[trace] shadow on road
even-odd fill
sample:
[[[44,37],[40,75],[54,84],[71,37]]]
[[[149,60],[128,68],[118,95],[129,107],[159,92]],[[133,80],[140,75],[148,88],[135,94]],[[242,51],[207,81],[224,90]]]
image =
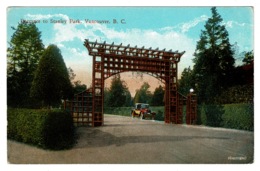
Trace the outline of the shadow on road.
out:
[[[162,136],[158,135],[154,136],[127,136],[117,137],[109,133],[96,129],[86,129],[83,131],[79,131],[79,135],[80,139],[79,138],[78,143],[75,148],[85,148],[102,147],[114,145],[118,146],[122,146],[129,143],[148,143],[165,142],[170,141],[168,142],[181,141],[185,141],[195,139],[220,139],[218,140],[225,139],[225,140],[230,138],[225,137],[219,137],[199,136]]]

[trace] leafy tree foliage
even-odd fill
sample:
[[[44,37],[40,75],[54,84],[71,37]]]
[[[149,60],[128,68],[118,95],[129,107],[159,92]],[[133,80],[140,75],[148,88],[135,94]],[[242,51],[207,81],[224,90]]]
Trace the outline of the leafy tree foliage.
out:
[[[186,95],[188,94],[190,89],[193,88],[194,88],[195,82],[194,84],[193,74],[192,76],[193,72],[190,67],[187,68],[185,68],[182,73],[181,78],[178,83],[178,90],[181,94]]]
[[[11,38],[7,52],[7,84],[8,106],[24,106],[28,105],[29,101],[29,97],[31,84],[34,77],[34,74],[38,64],[40,58],[43,52],[44,48],[41,38],[41,33],[38,29],[35,24],[19,23],[17,28],[11,27],[15,31]]]
[[[136,93],[134,99],[134,103],[150,103],[152,98],[152,94],[149,90],[150,86],[147,82],[144,82],[140,89],[136,90]]]
[[[126,85],[125,81],[121,80],[119,73],[118,75],[115,75],[112,79],[111,85],[109,89],[105,89],[104,93],[105,97],[104,97],[105,102],[105,106],[113,107],[117,107],[130,106],[131,104],[131,95]]]
[[[72,96],[72,87],[71,83],[69,79],[68,71],[64,62],[63,58],[59,49],[56,45],[49,45],[47,49],[44,52],[42,58],[41,58],[32,84],[31,91],[31,96],[42,101],[44,105],[45,105],[49,107],[54,105],[60,104],[61,100],[62,99],[66,99]]]
[[[109,107],[109,99],[110,93],[109,88],[105,87],[104,88],[104,107]]]
[[[200,39],[197,43],[197,46],[194,55],[195,57],[193,61],[195,62],[193,76],[195,80],[197,85],[196,90],[200,102],[210,103],[214,103],[214,97],[221,93],[221,91],[232,84],[232,77],[231,75],[234,68],[234,62],[233,53],[229,42],[228,33],[225,27],[222,23],[223,18],[218,14],[217,10],[214,6],[212,9],[211,7],[212,17],[208,19],[205,25],[205,30],[201,31]]]
[[[71,82],[72,84],[74,80],[76,76],[76,75],[73,70],[73,69],[69,67],[70,68],[67,68],[69,76],[69,78]]]
[[[252,63],[254,59],[254,55],[253,50],[252,51],[246,52],[245,53],[243,61],[244,64],[247,65]]]
[[[76,75],[73,70],[73,69],[69,67],[70,68],[67,68],[69,76],[70,81],[73,87],[73,93],[76,94],[84,91],[88,88],[87,87],[84,83],[83,85],[80,80],[74,81],[74,80],[76,76]]]
[[[253,51],[248,51],[250,52],[243,52],[244,57],[243,58],[243,64],[240,66],[238,66],[234,69],[233,74],[234,86],[239,85],[253,84],[254,80],[254,56]]]
[[[165,92],[162,86],[160,84],[160,86],[156,88],[152,97],[151,104],[153,106],[163,106],[164,104],[164,94]]]
[[[81,81],[77,80],[79,81],[75,81],[73,84],[73,93],[76,94],[84,91],[88,88],[87,87],[86,85],[81,83]]]

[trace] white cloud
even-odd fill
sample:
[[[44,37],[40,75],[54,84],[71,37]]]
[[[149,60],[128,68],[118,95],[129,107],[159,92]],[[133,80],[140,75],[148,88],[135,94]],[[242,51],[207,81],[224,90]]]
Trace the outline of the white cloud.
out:
[[[112,28],[107,27],[107,25],[103,24],[93,24],[82,22],[81,26],[83,27],[78,28],[78,24],[53,24],[54,36],[52,42],[61,46],[62,48],[64,42],[70,42],[75,40],[73,39],[78,39],[83,42],[85,38],[93,41],[98,40],[106,41],[111,43],[113,42],[117,43],[130,44],[133,46],[137,45],[141,47],[142,46],[157,48],[158,47],[162,49],[166,48],[176,50],[186,50],[187,44],[191,44],[191,39],[187,37],[184,33],[188,31],[191,28],[196,26],[200,22],[204,20],[207,16],[202,16],[186,23],[182,23],[179,27],[182,31],[182,33],[173,30],[176,30],[172,27],[162,28],[157,31],[153,30],[133,29],[128,29],[124,31],[118,31]],[[68,20],[69,16],[63,14],[43,15],[40,14],[36,15],[27,14],[26,16],[32,19],[50,19],[56,17]]]
[[[203,15],[201,16],[193,19],[193,20],[186,22],[181,23],[175,26],[169,26],[159,29],[162,31],[166,31],[173,30],[183,33],[183,34],[187,32],[192,28],[196,27],[199,24],[206,21],[209,17],[205,15]]]
[[[60,48],[63,48],[65,46],[61,43],[60,43],[56,45]]]
[[[226,21],[228,22],[223,22],[223,23],[226,27],[227,28],[232,28],[237,26],[242,27],[247,26],[251,26],[249,24],[245,23],[240,23],[236,21]]]
[[[171,49],[174,51],[179,50],[179,52],[186,51],[181,60],[179,67],[179,75],[185,67],[192,66],[192,55],[195,49],[195,40],[188,37],[185,33],[192,27],[194,27],[206,17],[202,15],[200,18],[188,23],[183,23],[181,29],[186,31],[178,32],[168,26],[168,29],[148,30],[133,28],[135,29],[128,29],[124,31],[118,31],[113,28],[109,28],[108,25],[96,24],[89,24],[83,23],[80,28],[74,24],[68,24],[64,25],[60,24],[54,24],[54,29],[55,33],[54,42],[58,44],[62,44],[65,42],[71,42],[77,39],[83,42],[85,38],[91,41],[99,40],[97,41],[106,41],[108,44],[113,42],[117,44],[123,43],[123,45],[128,45],[141,47],[144,46],[147,48],[153,47],[151,48],[156,49],[156,48],[169,50]],[[67,47],[62,50],[66,53],[65,55],[71,65],[77,68],[84,68],[90,72],[92,71],[92,66],[88,65],[92,62],[92,58],[88,56],[87,50],[82,47],[81,49]],[[76,63],[75,59],[80,61]],[[70,59],[73,57],[74,59]]]
[[[179,75],[184,68],[192,65],[191,59],[194,57],[192,55],[195,49],[195,40],[188,37],[185,33],[190,29],[195,26],[199,23],[205,20],[206,16],[202,16],[186,23],[182,23],[176,27],[171,27],[171,26],[155,30],[147,29],[136,29],[138,28],[128,29],[123,31],[119,31],[113,28],[108,27],[109,25],[94,23],[96,24],[86,23],[82,20],[82,24],[69,24],[67,21],[67,24],[53,24],[54,37],[49,41],[57,45],[61,50],[67,66],[72,68],[78,76],[81,75],[80,78],[84,83],[90,84],[88,80],[91,80],[92,64],[92,57],[88,56],[88,51],[83,47],[75,47],[75,40],[78,40],[84,42],[84,39],[88,39],[91,41],[99,40],[97,41],[105,41],[109,43],[115,42],[117,44],[123,43],[123,45],[128,45],[141,47],[144,46],[147,48],[153,47],[151,48],[156,49],[156,48],[169,50],[171,49],[174,51],[179,50],[179,52],[186,51],[181,60],[179,67]],[[28,14],[27,17],[34,19],[50,19],[56,17],[68,20],[69,18],[68,16],[63,14],[45,15],[34,15]]]
[[[181,29],[183,34],[184,33],[188,31],[189,31],[190,28],[194,27],[200,23],[203,22],[204,22],[209,18],[205,15],[203,15],[199,17],[194,19],[194,20],[184,23],[181,24]]]
[[[66,24],[54,24],[53,28],[55,32],[54,43],[60,43],[68,41],[74,41],[72,40],[76,37],[75,32],[77,31],[73,25],[68,24],[64,25]]]
[[[58,45],[62,52],[62,54],[66,63],[67,67],[71,67],[75,72],[78,78],[76,78],[89,85],[91,84],[92,70],[92,57],[88,55],[88,51],[83,45],[79,47],[74,43],[84,42],[84,39],[88,39],[91,41],[95,41],[95,40],[118,44],[123,43],[123,45],[128,45],[142,47],[148,48],[152,47],[154,49],[158,47],[160,49],[173,50],[186,51],[179,64],[179,71],[178,69],[179,76],[185,67],[193,66],[192,59],[196,44],[197,41],[187,35],[191,30],[207,20],[209,16],[203,15],[187,22],[184,22],[174,26],[170,25],[166,27],[155,29],[157,30],[135,28],[123,30],[118,30],[111,28],[109,24],[85,23],[83,20],[81,24],[72,24],[68,23],[69,19],[69,16],[64,14],[50,14],[46,15],[36,14],[38,15],[27,14],[26,17],[30,19],[40,20],[43,19],[62,19],[68,22],[65,24],[52,24],[53,32],[50,40],[48,36],[48,41]],[[248,34],[248,30],[253,30],[253,26],[247,23],[240,23],[236,21],[228,21],[223,23],[229,30],[243,27],[244,31],[239,33],[235,30],[235,35],[230,34],[230,40],[238,42],[247,42],[246,45],[250,46],[252,43],[248,41],[253,39],[245,40]],[[242,50],[247,47],[241,47]]]
[[[252,50],[254,47],[254,27],[253,25],[249,23],[239,22],[231,20],[223,22],[223,26],[224,24],[229,34],[230,43],[232,44],[237,43],[239,44],[239,52],[248,51]]]

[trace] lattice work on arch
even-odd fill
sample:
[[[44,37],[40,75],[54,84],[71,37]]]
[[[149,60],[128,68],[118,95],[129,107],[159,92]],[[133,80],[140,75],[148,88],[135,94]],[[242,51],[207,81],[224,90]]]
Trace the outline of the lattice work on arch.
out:
[[[155,49],[149,48],[148,49],[143,46],[144,47],[139,48],[136,46],[131,48],[129,43],[127,46],[122,45],[122,43],[119,45],[115,45],[114,43],[110,44],[107,44],[106,41],[102,43],[94,42],[90,42],[87,38],[84,43],[85,47],[89,50],[89,55],[95,56],[100,55],[106,55],[130,57],[135,57],[146,58],[155,59],[155,61],[168,60],[178,63],[179,62],[181,57],[185,52],[185,51],[179,53],[178,51],[172,52],[172,50],[171,49],[167,51],[165,50],[167,49],[159,50],[159,48]]]
[[[129,45],[125,46],[121,44],[117,45],[113,43],[109,44],[105,42],[101,43],[97,42],[91,42],[86,39],[83,45],[89,50],[89,55],[93,56],[92,90],[93,99],[92,100],[93,126],[98,126],[103,125],[104,120],[103,119],[104,87],[104,80],[114,75],[122,72],[133,71],[138,71],[148,73],[152,75],[165,83],[165,123],[180,123],[182,115],[178,111],[178,107],[177,84],[177,77],[178,63],[180,59],[184,52],[179,53],[178,51],[175,51],[163,49],[163,50],[141,47],[132,47]]]

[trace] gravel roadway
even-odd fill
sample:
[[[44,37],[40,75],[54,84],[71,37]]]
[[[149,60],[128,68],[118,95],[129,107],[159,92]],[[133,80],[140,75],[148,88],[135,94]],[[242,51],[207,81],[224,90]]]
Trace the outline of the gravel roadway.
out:
[[[40,149],[35,147],[13,141],[8,140],[7,144],[8,150],[8,162],[12,164],[172,164],[179,163],[183,164],[194,163],[204,164],[209,163],[252,163],[254,154],[254,133],[251,132],[219,128],[213,128],[201,126],[195,126],[168,124],[161,122],[149,120],[141,120],[135,118],[111,115],[104,115],[105,125],[100,127],[80,127],[77,131],[79,135],[78,143],[71,150],[57,151],[52,151]]]

